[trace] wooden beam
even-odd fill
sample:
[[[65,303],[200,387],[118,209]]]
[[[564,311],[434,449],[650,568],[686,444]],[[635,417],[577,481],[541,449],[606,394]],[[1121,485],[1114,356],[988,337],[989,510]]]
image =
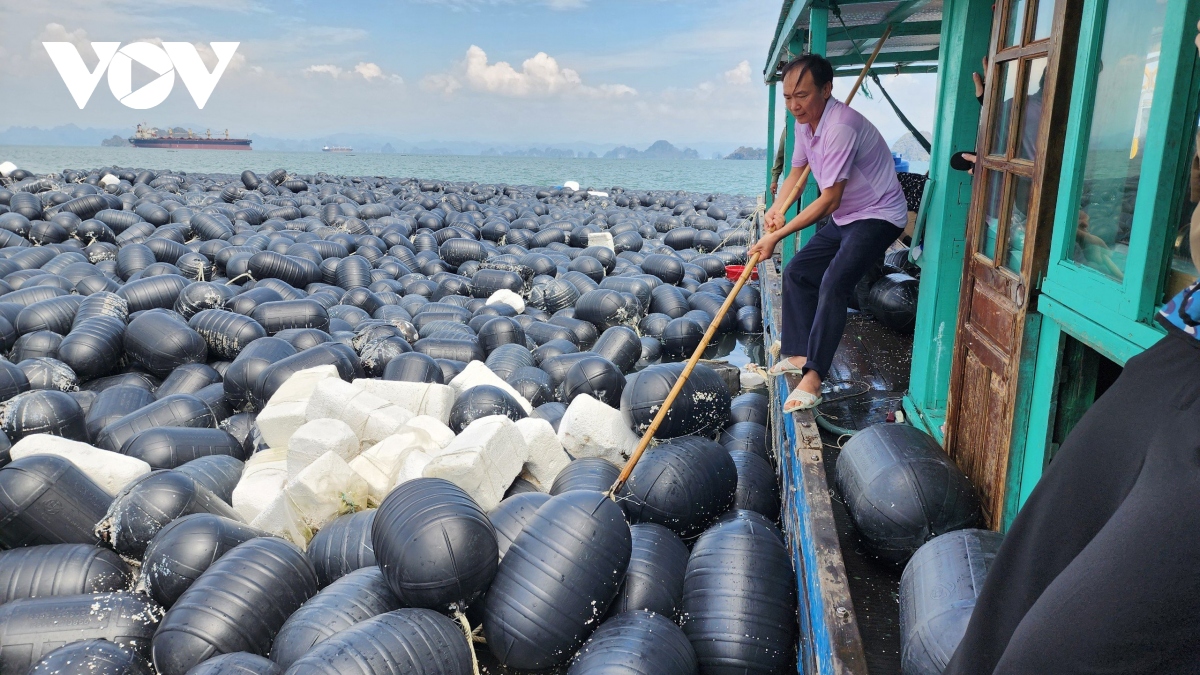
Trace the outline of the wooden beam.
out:
[[[764,82],[769,83],[774,81],[776,70],[791,42],[801,18],[806,16],[813,0],[795,0],[792,4],[788,13],[778,28],[771,47],[768,59],[764,67]]]
[[[940,57],[940,48],[933,49],[892,52],[882,52],[875,62],[880,66],[887,65],[932,62],[938,61]],[[852,52],[837,56],[830,56],[829,60],[834,67],[861,65],[865,60],[865,55]]]
[[[874,74],[879,76],[901,74],[916,74],[937,73],[938,69],[937,65],[932,64],[930,65],[902,65],[895,67],[872,68],[869,74]],[[861,71],[860,69],[848,68],[836,69],[834,73],[834,77],[842,77],[857,76]]]

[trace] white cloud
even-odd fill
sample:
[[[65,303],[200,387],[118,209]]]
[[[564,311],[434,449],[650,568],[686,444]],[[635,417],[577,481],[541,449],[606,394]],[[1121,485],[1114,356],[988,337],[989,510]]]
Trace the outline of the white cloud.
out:
[[[321,64],[319,65],[311,65],[304,70],[304,74],[327,74],[335,78],[339,77],[344,73],[343,69],[335,65],[329,64]]]
[[[472,90],[513,98],[544,98],[567,95],[573,95],[594,98],[617,98],[637,95],[636,89],[623,84],[585,85],[577,71],[560,66],[555,58],[542,51],[522,62],[520,71],[504,60],[489,64],[487,53],[477,45],[471,45],[467,50],[464,62],[458,70],[462,78]],[[426,76],[421,82],[424,89],[449,95],[461,88],[463,83],[457,73],[435,73]]]
[[[75,46],[79,53],[90,66],[95,62],[95,53],[90,44],[87,33],[84,29],[77,29],[69,32],[61,23],[47,23],[30,45],[30,52],[33,57],[49,60],[42,42],[69,42]]]
[[[725,72],[723,76],[726,83],[732,85],[747,85],[751,83],[751,68],[748,60],[742,60],[736,67]]]

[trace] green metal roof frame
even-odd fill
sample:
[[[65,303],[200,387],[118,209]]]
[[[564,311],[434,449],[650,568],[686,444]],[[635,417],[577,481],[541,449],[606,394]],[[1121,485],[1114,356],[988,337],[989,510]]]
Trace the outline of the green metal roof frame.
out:
[[[940,11],[936,20],[908,20],[919,14],[926,14],[936,0],[901,0],[895,3],[884,0],[783,0],[779,18],[763,72],[765,84],[777,81],[779,68],[790,56],[789,47],[797,37],[806,44],[808,40],[810,9],[825,9],[843,12],[842,20],[836,22],[830,17],[828,32],[830,59],[835,67],[835,76],[857,75],[868,54],[872,51],[889,23],[893,25],[891,36],[875,62],[875,73],[918,72],[935,72],[939,54],[938,43],[941,31]],[[875,16],[864,22],[865,17],[855,17],[855,9],[877,8],[881,6],[889,8],[881,20]],[[893,38],[912,38],[910,47],[889,48]]]

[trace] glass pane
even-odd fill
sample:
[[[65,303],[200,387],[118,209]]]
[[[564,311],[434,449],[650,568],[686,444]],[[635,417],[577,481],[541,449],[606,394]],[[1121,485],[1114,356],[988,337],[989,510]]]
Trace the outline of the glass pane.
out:
[[[1052,29],[1053,19],[1055,4],[1055,0],[1039,0],[1036,15],[1034,28],[1033,41],[1041,40],[1049,37]]]
[[[1014,174],[1013,178],[1015,182],[1011,198],[1012,208],[1010,214],[1007,236],[1008,242],[1008,252],[1004,262],[1005,267],[1019,273],[1021,268],[1021,263],[1025,241],[1026,226],[1029,218],[1029,211],[1032,189],[1032,179]]]
[[[1189,167],[1181,187],[1180,211],[1172,222],[1176,223],[1173,234],[1168,243],[1171,253],[1164,288],[1164,301],[1171,298],[1184,288],[1194,282],[1200,274],[1193,262],[1190,240],[1190,231],[1194,226],[1200,231],[1200,160],[1196,155],[1198,138],[1192,142]],[[1192,129],[1199,134],[1200,130]]]
[[[998,70],[998,74],[1002,83],[1001,96],[997,98],[992,118],[992,141],[988,151],[992,155],[1007,156],[1009,132],[1013,103],[1016,91],[1017,69],[1015,60],[1000,63]]]
[[[985,207],[983,219],[983,224],[979,249],[988,259],[994,259],[1001,212],[1001,203],[1005,173],[996,171],[988,171],[986,176]]]
[[[1026,71],[1026,96],[1022,107],[1019,131],[1019,141],[1016,154],[1018,158],[1032,161],[1036,159],[1038,147],[1037,143],[1039,127],[1043,109],[1043,96],[1047,58],[1042,57],[1027,61],[1025,65]]]
[[[1072,259],[1120,281],[1123,277],[1158,66],[1167,0],[1110,0],[1107,10],[1094,105],[1080,200],[1079,226]]]
[[[1003,44],[1005,48],[1022,44],[1025,10],[1027,4],[1026,0],[1009,0],[1009,13],[1007,19],[1007,24]]]

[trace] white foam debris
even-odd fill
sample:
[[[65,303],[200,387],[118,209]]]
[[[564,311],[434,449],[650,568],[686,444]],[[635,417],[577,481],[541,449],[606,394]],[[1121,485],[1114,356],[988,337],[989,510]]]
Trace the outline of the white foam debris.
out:
[[[463,392],[480,385],[491,385],[499,388],[513,397],[523,408],[528,415],[532,410],[532,405],[515,389],[492,371],[481,361],[471,361],[449,384],[455,391],[457,396],[461,396]]]
[[[517,314],[522,314],[525,310],[525,303],[522,296],[509,289],[499,289],[488,297],[485,304],[490,305],[504,304],[513,308]]]
[[[615,251],[613,236],[610,232],[594,232],[588,234],[588,247],[599,246],[607,248]]]
[[[588,395],[580,395],[573,400],[559,424],[558,438],[566,452],[575,457],[604,457],[620,467],[636,447],[639,439],[627,426],[619,410],[610,407]]]
[[[399,485],[408,481],[423,477],[425,467],[432,461],[432,457],[424,452],[418,451],[414,451],[407,454],[401,464],[400,470],[396,476],[395,484]]]
[[[436,418],[426,415],[418,415],[408,421],[405,426],[421,430],[427,433],[431,437],[438,449],[446,447],[454,440],[456,436],[452,430],[442,421]]]
[[[307,403],[318,383],[330,379],[340,380],[336,366],[325,365],[299,371],[290,376],[279,388],[256,417],[256,423],[265,443],[271,449],[286,449],[291,436],[308,420],[306,413]]]
[[[405,426],[397,432],[369,448],[350,461],[349,466],[367,482],[369,490],[367,495],[375,506],[400,482],[397,478],[408,455],[413,452],[420,453],[427,457],[426,453],[435,451],[440,448],[427,432],[416,428]]]
[[[10,161],[5,161],[0,164],[0,177],[8,177],[19,168],[16,165]]]
[[[294,479],[302,470],[327,452],[333,452],[348,462],[360,453],[360,441],[348,424],[340,420],[327,418],[308,421],[296,430],[289,441],[287,449],[288,480]]]
[[[339,419],[347,424],[359,439],[361,447],[366,448],[394,433],[414,416],[411,412],[369,392],[338,379],[327,379],[318,383],[307,404],[306,415],[308,420],[327,418]]]
[[[524,469],[534,480],[532,482],[547,489],[553,482],[558,473],[570,463],[571,459],[566,453],[552,425],[546,420],[538,418],[525,418],[515,423],[526,444],[528,456]]]
[[[252,527],[292,542],[302,549],[307,548],[307,543],[313,536],[312,530],[308,528],[289,496],[286,492],[281,491],[268,503],[250,523]]]
[[[741,388],[743,391],[760,388],[766,386],[766,380],[760,373],[749,370],[741,370],[739,375]]]
[[[528,452],[521,434],[512,420],[501,414],[476,419],[448,446],[424,467],[423,476],[441,478],[451,481],[466,491],[484,511],[490,511],[498,505],[507,489],[520,473],[528,457]]]
[[[120,183],[120,179],[114,175],[110,173],[105,173],[98,182],[105,187],[118,184]]]
[[[390,402],[407,410],[415,415],[428,415],[438,419],[446,425],[455,399],[455,390],[447,385],[432,383],[423,383],[368,379],[357,379],[352,382],[353,386]]]
[[[286,492],[298,514],[307,526],[313,530],[318,530],[339,515],[363,509],[368,505],[368,484],[343,458],[334,452],[327,452],[303,469],[296,477],[287,483]]]
[[[115,495],[131,481],[152,471],[150,465],[141,459],[102,449],[80,442],[48,434],[34,434],[23,438],[10,448],[10,457],[15,460],[34,455],[55,455],[68,460],[110,495]]]
[[[232,505],[245,522],[250,523],[282,492],[287,480],[287,472],[286,449],[271,449],[254,454],[245,463],[242,476],[232,493]]]

